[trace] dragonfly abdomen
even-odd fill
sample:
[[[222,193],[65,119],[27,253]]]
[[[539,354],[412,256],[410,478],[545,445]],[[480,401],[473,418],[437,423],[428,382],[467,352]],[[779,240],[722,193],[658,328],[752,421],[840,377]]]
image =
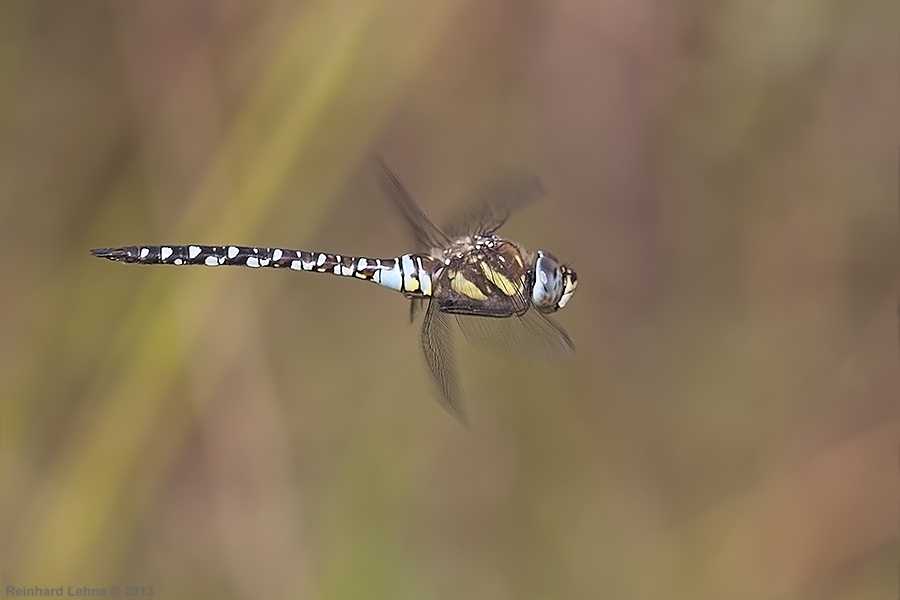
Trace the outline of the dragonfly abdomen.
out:
[[[95,256],[119,262],[146,264],[222,266],[240,266],[254,268],[281,268],[299,271],[326,273],[370,281],[412,297],[427,297],[433,295],[432,276],[437,262],[430,256],[407,254],[392,259],[345,256],[337,254],[261,247],[185,245],[160,246],[134,246],[94,249],[90,252]]]

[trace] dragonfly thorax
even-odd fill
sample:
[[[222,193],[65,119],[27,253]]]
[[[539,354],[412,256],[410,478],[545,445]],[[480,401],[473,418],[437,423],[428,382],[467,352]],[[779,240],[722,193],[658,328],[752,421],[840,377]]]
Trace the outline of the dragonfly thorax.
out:
[[[521,315],[532,305],[541,313],[551,313],[563,307],[571,297],[577,284],[576,276],[569,268],[563,265],[551,254],[545,251],[529,252],[517,243],[493,234],[476,234],[453,239],[446,248],[433,250],[432,256],[440,266],[433,278],[437,283],[433,294],[445,312],[489,316],[504,316]]]
[[[444,312],[485,316],[504,317],[523,314],[529,307],[528,293],[533,257],[516,243],[492,234],[474,234],[452,240],[445,249],[435,249],[431,256],[442,264],[432,278],[435,282],[433,296]]]

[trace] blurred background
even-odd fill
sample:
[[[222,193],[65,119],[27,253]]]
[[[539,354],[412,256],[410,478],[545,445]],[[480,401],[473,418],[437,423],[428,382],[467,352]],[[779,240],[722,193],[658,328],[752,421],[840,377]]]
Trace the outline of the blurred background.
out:
[[[855,599],[897,596],[898,504],[898,104],[896,3],[748,2],[691,3],[554,1],[144,0],[130,2],[38,0],[0,3],[0,587],[143,586],[159,598],[612,599]],[[123,266],[91,258],[90,247],[170,243],[263,245],[389,257],[412,249],[366,163],[375,151],[385,158],[436,222],[491,178],[524,166],[542,174],[549,198],[510,220],[504,234],[576,264],[580,290],[559,317],[579,349],[571,362],[533,367],[484,357],[456,339],[472,431],[466,431],[433,400],[406,301],[385,289],[345,279],[267,270]]]

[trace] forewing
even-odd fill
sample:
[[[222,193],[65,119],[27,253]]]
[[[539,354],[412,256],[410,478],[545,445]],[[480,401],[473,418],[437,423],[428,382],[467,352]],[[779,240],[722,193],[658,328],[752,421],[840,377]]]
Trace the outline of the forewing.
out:
[[[539,362],[556,361],[571,355],[576,350],[573,343],[563,328],[551,318],[531,308],[522,315],[506,318],[496,318],[456,315],[459,326],[468,341],[479,350],[492,356],[507,357],[530,362]]]
[[[449,220],[443,230],[452,239],[473,234],[492,233],[501,227],[509,217],[523,208],[543,198],[545,191],[539,177],[531,171],[521,171],[506,176],[485,187],[467,204]]]
[[[442,406],[456,418],[463,425],[468,428],[468,424],[459,389],[455,357],[453,351],[453,343],[450,317],[439,310],[436,303],[431,301],[428,305],[423,322],[421,340],[424,357],[437,393],[437,397]]]
[[[372,157],[372,164],[377,174],[380,183],[395,210],[400,213],[408,229],[418,246],[417,250],[428,250],[432,248],[444,248],[449,246],[449,238],[435,226],[414,201],[398,177],[378,155]]]

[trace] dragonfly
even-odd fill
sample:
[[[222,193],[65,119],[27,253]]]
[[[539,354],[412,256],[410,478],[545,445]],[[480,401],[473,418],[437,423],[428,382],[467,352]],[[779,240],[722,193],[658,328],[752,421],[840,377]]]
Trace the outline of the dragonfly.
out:
[[[542,361],[574,353],[574,345],[567,333],[550,315],[567,305],[577,286],[577,274],[548,251],[533,251],[496,233],[513,214],[544,197],[544,189],[539,178],[531,172],[512,173],[483,189],[438,229],[415,202],[402,182],[379,156],[371,159],[383,191],[405,224],[414,243],[414,252],[391,258],[375,258],[269,247],[189,245],[147,245],[91,249],[91,255],[122,263],[180,265],[235,266],[278,269],[329,274],[372,282],[400,293],[410,300],[410,323],[424,311],[420,340],[422,351],[439,403],[465,427],[469,426],[460,389],[453,340],[453,317],[470,344],[489,353]]]

